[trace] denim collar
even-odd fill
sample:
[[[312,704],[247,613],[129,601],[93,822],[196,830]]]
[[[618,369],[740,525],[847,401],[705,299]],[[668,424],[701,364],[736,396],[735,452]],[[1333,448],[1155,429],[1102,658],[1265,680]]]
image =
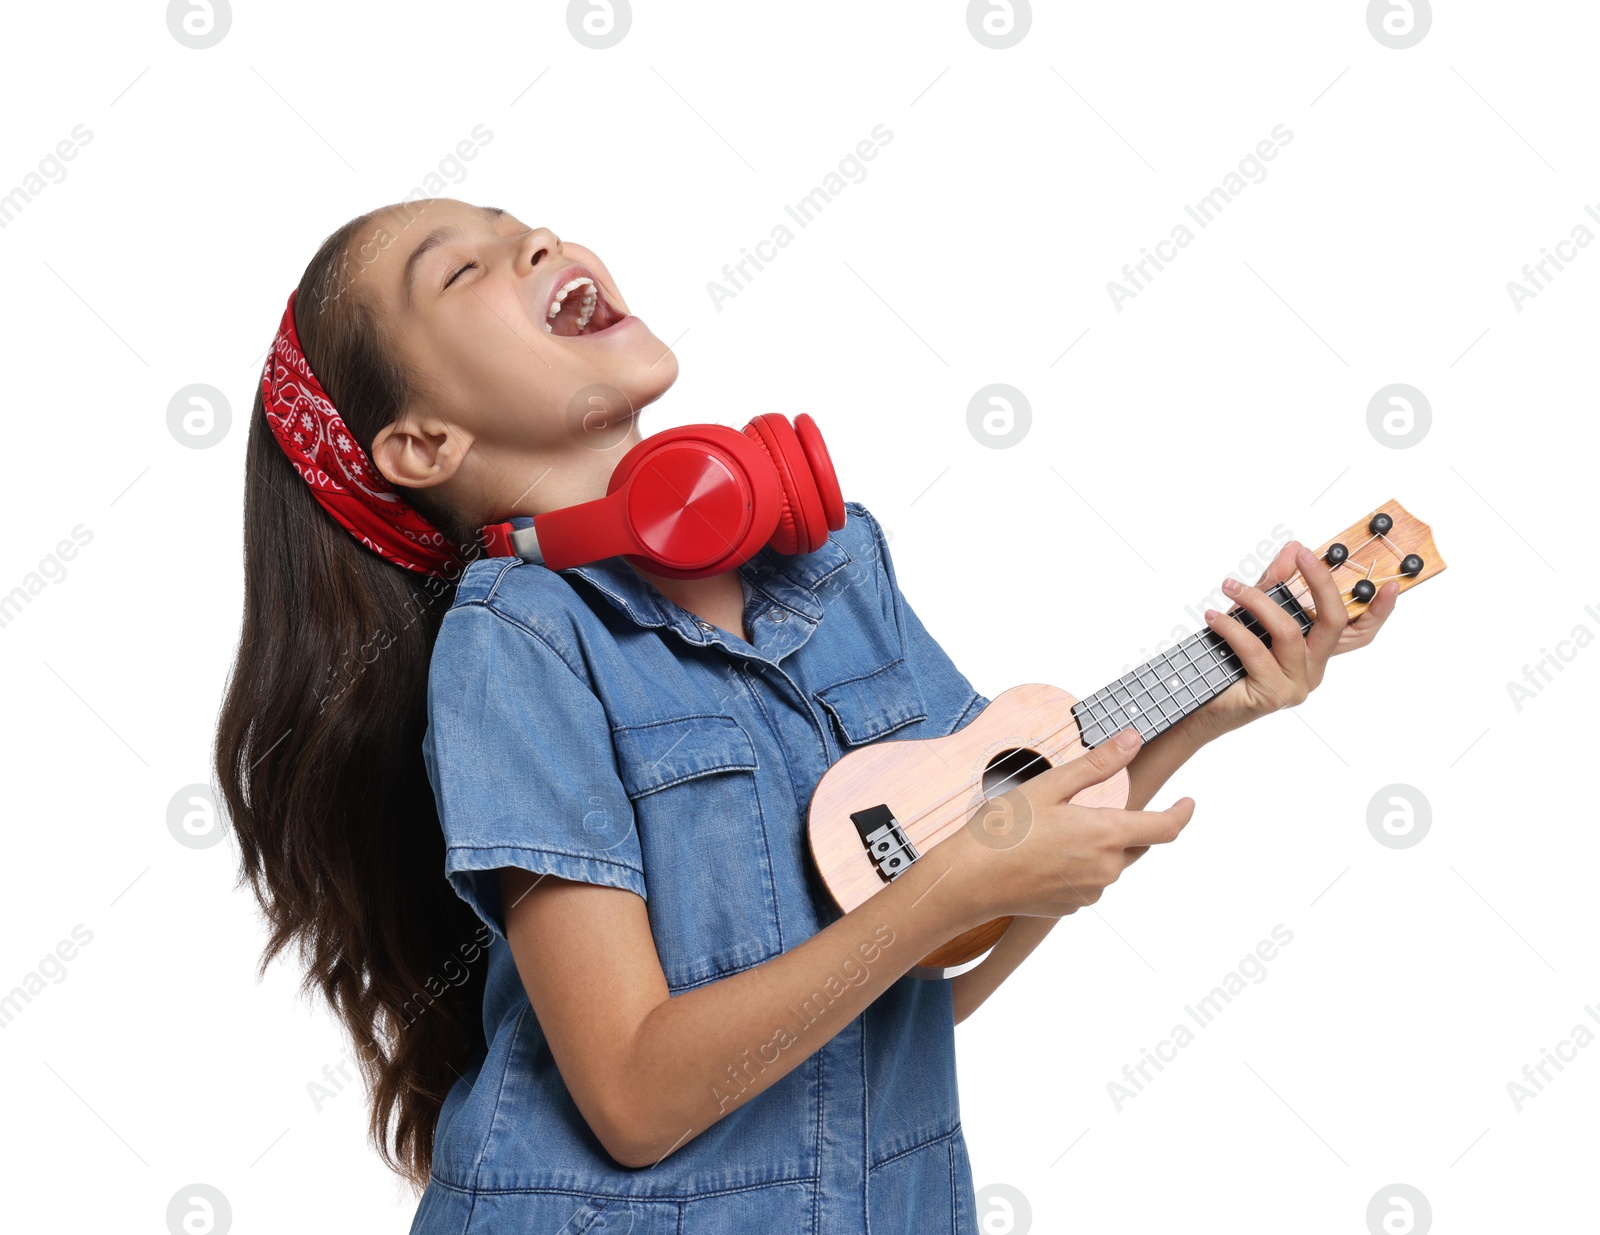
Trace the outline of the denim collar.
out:
[[[832,536],[818,549],[808,554],[785,555],[766,545],[751,558],[735,567],[750,586],[773,602],[815,625],[823,619],[824,607],[816,592],[817,585],[854,560],[837,538]],[[619,555],[561,569],[556,573],[581,576],[640,626],[670,626],[689,642],[703,645],[726,638],[724,631],[702,631],[694,615],[669,599]]]

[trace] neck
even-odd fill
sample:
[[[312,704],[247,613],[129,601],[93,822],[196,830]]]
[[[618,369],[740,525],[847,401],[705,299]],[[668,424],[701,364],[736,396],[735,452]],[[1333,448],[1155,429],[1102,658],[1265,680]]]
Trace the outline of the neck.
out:
[[[1245,671],[1236,654],[1222,637],[1207,627],[1077,703],[1072,710],[1085,746],[1092,749],[1124,728],[1134,726],[1147,743],[1245,677]],[[1263,589],[1270,598],[1298,621],[1302,637],[1311,627],[1312,604],[1306,586],[1296,577],[1293,584],[1285,582]],[[1272,637],[1247,611],[1237,606],[1228,612],[1270,647]]]

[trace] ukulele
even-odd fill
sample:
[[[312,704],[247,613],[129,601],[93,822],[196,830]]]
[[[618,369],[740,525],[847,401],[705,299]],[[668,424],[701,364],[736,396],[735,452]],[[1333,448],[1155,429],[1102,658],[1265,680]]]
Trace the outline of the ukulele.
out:
[[[1054,686],[1034,682],[1005,690],[961,729],[937,739],[886,739],[844,755],[820,779],[808,811],[810,848],[821,878],[841,910],[848,913],[902,874],[924,851],[967,824],[985,807],[998,816],[992,833],[1003,837],[1009,804],[989,800],[1029,778],[1084,754],[1130,725],[1148,742],[1246,676],[1242,663],[1223,638],[1207,627],[1082,700]],[[1391,500],[1314,552],[1338,581],[1347,612],[1355,618],[1389,578],[1406,590],[1446,569],[1433,544],[1431,529]],[[964,932],[928,954],[910,972],[925,978],[949,977],[976,964],[1007,930],[1013,918],[1005,915]],[[1263,592],[1296,620],[1304,637],[1315,618],[1315,601],[1299,571]],[[1123,808],[1130,790],[1125,768],[1071,798],[1080,805]],[[1238,605],[1228,611],[1270,647],[1272,638],[1253,616]]]

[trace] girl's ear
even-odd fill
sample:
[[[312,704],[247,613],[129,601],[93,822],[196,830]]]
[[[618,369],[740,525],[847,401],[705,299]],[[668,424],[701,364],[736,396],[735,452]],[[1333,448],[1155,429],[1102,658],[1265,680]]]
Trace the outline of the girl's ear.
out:
[[[435,421],[424,422],[407,417],[402,417],[379,431],[374,440],[371,454],[374,466],[390,485],[398,489],[431,487],[449,479],[455,474],[471,445],[470,435],[464,430]]]

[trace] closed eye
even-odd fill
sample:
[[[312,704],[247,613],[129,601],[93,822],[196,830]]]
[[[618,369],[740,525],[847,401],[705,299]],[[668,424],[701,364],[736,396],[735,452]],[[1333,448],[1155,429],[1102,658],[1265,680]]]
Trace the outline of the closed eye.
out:
[[[444,286],[446,290],[451,286],[458,277],[467,270],[479,266],[475,260],[464,265],[453,273]]]

